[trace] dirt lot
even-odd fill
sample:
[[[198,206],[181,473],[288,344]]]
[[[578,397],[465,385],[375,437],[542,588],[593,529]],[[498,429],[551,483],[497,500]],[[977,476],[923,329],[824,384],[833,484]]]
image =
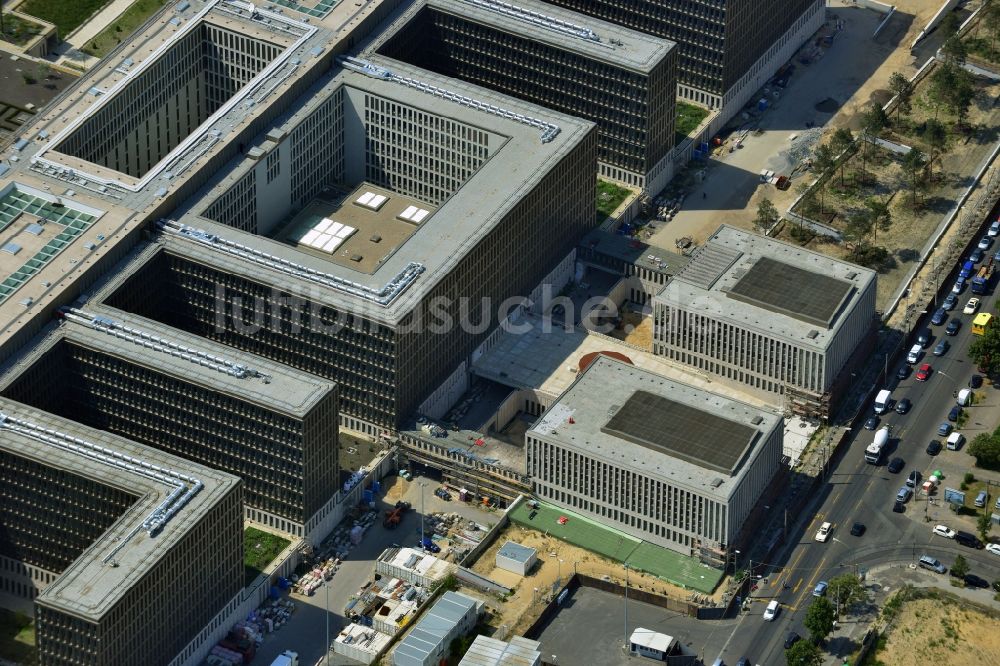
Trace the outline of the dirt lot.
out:
[[[515,590],[505,602],[490,602],[499,609],[494,624],[506,624],[514,634],[520,634],[529,627],[550,597],[553,583],[562,575],[563,582],[576,571],[597,578],[608,577],[624,585],[624,569],[620,563],[610,561],[584,549],[566,543],[535,530],[528,530],[516,525],[509,525],[493,544],[478,559],[471,569]],[[538,553],[538,562],[526,578],[495,567],[497,551],[509,540],[536,549]],[[629,587],[686,600],[691,593],[654,577],[634,572],[629,573]],[[716,593],[719,598],[726,587],[722,585]]]
[[[609,335],[648,351],[652,351],[653,322],[651,316],[644,317],[639,313],[629,310],[622,313],[622,328],[611,331]]]
[[[889,632],[885,645],[877,654],[877,664],[903,664],[917,661],[943,666],[976,666],[1000,663],[1000,634],[997,630],[1000,615],[987,613],[969,604],[939,593],[939,598],[913,600],[904,603]]]

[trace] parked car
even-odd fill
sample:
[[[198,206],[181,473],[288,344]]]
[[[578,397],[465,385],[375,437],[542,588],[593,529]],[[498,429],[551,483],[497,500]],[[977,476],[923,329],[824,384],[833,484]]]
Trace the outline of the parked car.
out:
[[[990,543],[985,545],[986,551],[992,554],[1000,556],[1000,544],[996,543]]]
[[[946,339],[941,339],[935,347],[933,351],[933,356],[943,356],[947,352],[950,347],[950,345]]]
[[[895,513],[905,513],[905,504],[897,499],[894,503],[892,511]]]
[[[909,398],[902,398],[896,405],[895,410],[898,414],[903,415],[909,412],[912,406],[912,403]]]
[[[936,525],[932,531],[933,534],[939,536],[949,539],[954,539],[955,535],[955,531],[951,529],[944,525]]]
[[[929,378],[933,371],[931,364],[926,363],[921,365],[914,378],[918,381],[925,381]]]
[[[995,262],[1000,262],[1000,249],[998,249],[994,255],[993,257]]]
[[[962,407],[956,405],[951,408],[947,417],[949,421],[953,422],[957,422],[957,420],[962,413]]]
[[[887,470],[891,473],[899,473],[905,467],[905,462],[902,458],[896,457],[889,462],[887,466]]]
[[[977,374],[971,376],[968,384],[970,388],[976,389],[981,387],[983,380],[981,376]]]
[[[864,424],[864,428],[868,430],[875,430],[879,426],[880,420],[878,416],[874,415],[866,420]]]
[[[920,482],[922,477],[921,473],[917,470],[912,470],[908,476],[906,481],[906,485],[910,488],[915,488]]]
[[[825,596],[828,586],[828,581],[819,581],[814,588],[813,593],[812,593],[814,597],[820,597]]]
[[[946,436],[950,434],[952,430],[952,424],[944,422],[939,425],[937,433],[942,436]]]
[[[957,334],[960,329],[961,325],[961,321],[956,318],[952,318],[949,322],[945,330],[945,334],[949,336],[953,336]]]
[[[896,500],[904,503],[909,500],[913,493],[912,489],[904,485],[904,486],[899,489],[896,496]]]
[[[802,638],[796,632],[792,631],[787,634],[784,644],[784,648],[787,649],[791,648],[794,644],[798,642]]]
[[[434,543],[430,537],[425,537],[422,541],[417,543],[417,548],[421,548],[426,551],[437,554],[441,551],[441,547]]]
[[[975,313],[978,309],[980,305],[980,298],[970,298],[969,300],[963,309],[963,314],[971,315]]]
[[[969,260],[976,264],[980,262],[984,259],[985,255],[984,251],[977,248],[969,255]]]
[[[964,290],[966,282],[966,278],[965,278],[960,275],[956,280],[950,292],[959,296]]]
[[[989,500],[989,496],[987,490],[981,490],[977,495],[974,501],[974,505],[979,508],[985,508]]]
[[[446,501],[450,501],[452,499],[452,495],[449,492],[442,488],[439,488],[434,491],[434,495]]]
[[[918,566],[932,570],[938,573],[943,574],[947,572],[947,568],[938,560],[928,555],[922,555],[918,561]]]
[[[923,328],[918,334],[917,339],[917,344],[919,344],[921,348],[925,348],[929,346],[930,343],[933,336],[931,329],[927,328]]]
[[[947,318],[947,311],[942,307],[936,310],[932,316],[931,321],[932,325],[941,325]]]
[[[976,536],[971,533],[960,530],[957,530],[955,534],[954,540],[961,545],[969,548],[978,549],[983,549],[985,544]]]
[[[993,239],[988,235],[982,237],[977,244],[977,248],[985,251],[989,249],[993,243]]]
[[[935,456],[939,454],[941,450],[942,446],[940,440],[931,440],[926,449],[926,452],[928,455]]]
[[[953,310],[956,306],[958,302],[958,296],[953,293],[949,293],[943,302],[942,307],[949,311]]]
[[[866,527],[862,522],[854,522],[850,531],[851,535],[860,537],[865,533]]]
[[[900,366],[896,374],[898,380],[904,380],[908,378],[911,371],[911,367],[905,363],[904,365]]]
[[[985,589],[989,588],[989,582],[986,580],[974,574],[969,573],[962,577],[967,587],[971,587]]]
[[[1000,220],[995,220],[997,221],[992,222],[986,234],[991,237],[996,237],[1000,232]]]

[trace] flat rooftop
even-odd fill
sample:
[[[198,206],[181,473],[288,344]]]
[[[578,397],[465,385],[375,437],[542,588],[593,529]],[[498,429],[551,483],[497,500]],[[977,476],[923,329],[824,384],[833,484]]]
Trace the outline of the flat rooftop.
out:
[[[829,328],[836,313],[840,310],[854,288],[852,283],[807,270],[767,257],[761,257],[753,265],[728,291],[730,297],[780,314],[784,314],[805,322]]]
[[[549,407],[529,432],[619,467],[633,469],[645,475],[725,501],[738,486],[761,444],[773,430],[781,428],[784,419],[776,413],[674,381],[617,360],[602,356],[593,362],[574,384]],[[712,437],[721,454],[711,453]],[[669,410],[666,415],[649,410],[665,408]],[[669,423],[669,416],[679,417],[681,421]],[[667,430],[665,434],[655,433],[655,429]]]
[[[422,0],[409,7],[402,15],[402,20],[397,23],[394,17],[390,18],[392,24],[402,26],[428,10],[452,14],[466,21],[477,23],[514,35],[612,65],[645,74],[651,70],[676,46],[674,42],[653,36],[537,0],[518,0],[514,2],[499,0]],[[380,30],[365,51],[377,51],[381,45],[392,39],[399,30]]]
[[[580,246],[643,268],[655,273],[667,275],[675,275],[684,270],[690,261],[688,257],[667,249],[649,244],[637,239],[611,233],[598,228],[590,231],[580,242]]]
[[[760,434],[757,430],[749,425],[718,416],[711,412],[643,390],[637,390],[631,395],[602,429],[606,433],[642,446],[654,452],[686,460],[697,465],[730,474]]]
[[[140,527],[142,522],[174,491],[175,486],[71,450],[44,442],[0,424],[0,448],[42,464],[127,490],[141,497],[102,537],[91,546],[36,598],[36,602],[90,620],[97,620],[114,608],[120,599],[173,547],[183,540],[194,526],[241,482],[238,478],[102,431],[89,428],[1,397],[0,412],[10,417],[94,444],[152,465],[198,479],[205,486],[152,537]],[[118,566],[103,563],[110,556]]]
[[[80,311],[86,314],[65,316],[63,324],[43,333],[34,343],[0,367],[0,386],[8,386],[22,373],[59,345],[67,343],[95,350],[208,389],[288,415],[301,418],[330,392],[336,385],[318,377],[174,329],[170,329],[140,317],[103,306]],[[89,323],[95,317],[99,322]],[[246,374],[238,375],[241,368]]]
[[[404,318],[466,255],[465,250],[480,241],[565,157],[594,129],[594,124],[485,89],[394,61],[390,64],[373,57],[374,65],[390,67],[392,74],[537,120],[559,130],[550,140],[541,140],[547,131],[534,122],[527,122],[397,82],[346,69],[336,71],[317,92],[281,126],[288,132],[342,87],[346,98],[362,99],[369,94],[483,130],[491,136],[491,157],[435,211],[421,222],[410,237],[370,273],[297,250],[285,243],[226,226],[201,216],[202,212],[250,166],[249,161],[235,166],[200,199],[190,202],[185,213],[175,217],[177,225],[215,235],[220,239],[320,273],[332,281],[344,281],[372,292],[380,292],[417,264],[420,274],[388,304],[373,307],[374,302],[352,291],[337,289],[306,289],[312,284],[270,263],[248,261],[244,253],[228,253],[189,235],[172,233],[166,243],[172,250],[258,282],[262,273],[267,273],[266,283],[279,285],[296,293],[313,293],[316,299],[341,311],[365,312],[366,317],[392,325]]]
[[[218,140],[199,146],[182,173],[172,175],[169,181],[158,177],[134,192],[106,186],[86,173],[96,165],[51,150],[54,138],[95,111],[97,105],[105,103],[110,92],[126,85],[146,63],[157,59],[200,12],[211,12],[213,22],[233,30],[262,36],[269,41],[280,40],[272,27],[260,20],[249,20],[246,11],[229,4],[219,9],[220,0],[192,0],[170,4],[161,15],[123,43],[120,50],[84,75],[18,130],[15,141],[0,153],[0,191],[6,195],[11,186],[35,196],[62,199],[68,208],[86,207],[101,212],[85,231],[61,247],[56,255],[21,282],[15,293],[0,302],[0,348],[31,319],[54,302],[62,303],[67,292],[75,296],[76,282],[121,242],[129,241],[137,228],[148,223],[183,184],[231,144],[244,128],[268,111],[269,105],[291,90],[298,80],[328,69],[339,42],[351,38],[359,25],[382,5],[382,0],[372,0],[359,7],[353,3],[308,0],[299,4],[307,11],[298,13],[284,8],[285,18],[300,21],[308,15],[311,35],[297,46],[289,46],[285,69],[268,73],[259,83],[268,90],[268,98],[250,106],[238,104],[203,129]],[[26,221],[0,232],[0,247],[12,241],[23,248],[17,255],[4,255],[0,273],[0,284],[24,266],[28,260],[57,238],[51,225],[36,240],[23,235],[22,227],[29,225]],[[62,164],[56,169],[36,169],[31,160],[42,151],[49,151],[47,156]]]
[[[831,343],[846,317],[869,288],[873,288],[877,277],[874,271],[792,245],[764,237],[723,224],[692,256],[687,266],[669,282],[653,300],[683,308],[696,307],[699,314],[722,320],[803,346],[823,350]]]
[[[364,182],[344,194],[334,203],[321,199],[314,200],[281,229],[276,238],[299,250],[347,268],[370,274],[395,251],[400,248],[438,208],[431,204]],[[348,229],[344,242],[336,243],[328,232],[339,223]],[[369,194],[374,194],[379,203],[377,208],[358,203]],[[331,226],[324,226],[324,221],[332,222]],[[309,232],[320,231],[318,236]],[[333,243],[335,248],[327,250]]]
[[[766,408],[768,403],[759,396],[717,382],[691,368],[604,336],[593,335],[577,327],[567,331],[557,323],[547,326],[541,317],[526,313],[518,323],[523,325],[523,332],[507,332],[472,365],[472,372],[478,376],[513,388],[537,390],[553,398],[559,397],[579,376],[579,363],[584,356],[593,352],[612,351],[625,355],[636,367],[706,391],[716,392],[740,401]]]

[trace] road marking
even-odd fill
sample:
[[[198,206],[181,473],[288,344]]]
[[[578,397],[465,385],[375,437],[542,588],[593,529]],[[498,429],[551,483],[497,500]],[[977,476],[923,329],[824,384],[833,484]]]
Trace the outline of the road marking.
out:
[[[804,579],[800,578],[793,588],[793,594],[797,593]]]

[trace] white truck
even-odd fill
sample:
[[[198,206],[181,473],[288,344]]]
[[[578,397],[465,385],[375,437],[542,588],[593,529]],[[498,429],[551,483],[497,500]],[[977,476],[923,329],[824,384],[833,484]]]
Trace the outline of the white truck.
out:
[[[271,663],[271,666],[298,666],[299,662],[297,653],[290,650],[286,650]]]
[[[865,459],[867,463],[877,465],[880,461],[882,456],[882,452],[889,440],[890,428],[886,426],[876,432],[874,440],[865,450]]]
[[[883,388],[877,395],[874,404],[874,412],[879,415],[883,414],[889,410],[891,403],[891,391]]]

